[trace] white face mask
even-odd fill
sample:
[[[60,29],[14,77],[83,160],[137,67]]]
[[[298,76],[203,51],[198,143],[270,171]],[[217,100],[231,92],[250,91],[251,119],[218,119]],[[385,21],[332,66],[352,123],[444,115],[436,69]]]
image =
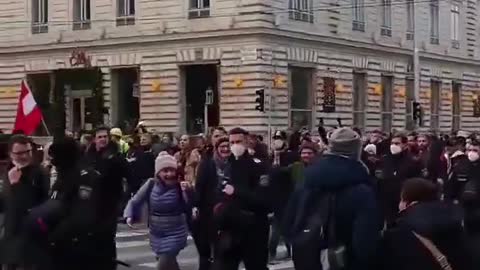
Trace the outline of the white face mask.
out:
[[[470,151],[468,153],[468,159],[472,162],[474,162],[478,160],[479,158],[480,157],[478,152]]]
[[[277,139],[273,141],[273,148],[276,150],[281,150],[283,148],[284,144],[284,142],[282,140],[278,139]]]
[[[398,154],[402,152],[402,148],[400,146],[392,144],[390,147],[390,150],[393,155],[394,155]]]
[[[244,145],[240,144],[232,144],[230,148],[233,155],[238,158],[244,154],[246,149]]]

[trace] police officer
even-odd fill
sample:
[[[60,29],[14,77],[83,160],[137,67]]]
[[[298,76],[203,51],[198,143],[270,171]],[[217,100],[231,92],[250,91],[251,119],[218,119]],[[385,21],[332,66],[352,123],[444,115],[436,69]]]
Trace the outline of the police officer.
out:
[[[457,137],[459,138],[450,138],[447,143],[446,147],[447,167],[447,173],[446,180],[444,188],[445,198],[450,200],[457,201],[459,200],[463,191],[464,187],[468,180],[469,169],[471,166],[469,159],[465,152],[466,140],[463,138]]]
[[[402,134],[396,134],[391,137],[390,153],[384,156],[381,172],[377,174],[379,181],[378,185],[379,191],[379,196],[383,210],[384,217],[387,225],[392,225],[396,219],[398,212],[398,207],[402,185],[407,179],[421,176],[421,170],[422,166],[420,162],[415,160],[408,151],[408,140],[406,136]]]
[[[253,158],[249,155],[246,147],[248,132],[240,128],[233,128],[228,135],[232,154],[228,160],[224,173],[224,180],[219,182],[213,214],[218,231],[218,238],[216,244],[214,270],[238,270],[239,263],[243,260],[246,270],[266,270],[268,259],[268,243],[269,231],[268,214],[271,210],[271,203],[268,198],[270,185],[266,166],[260,160]]]
[[[61,216],[60,220],[48,220],[44,222],[51,242],[54,265],[54,269],[114,269],[116,263],[109,246],[109,234],[104,235],[109,225],[100,213],[102,202],[100,184],[101,175],[96,171],[88,169],[83,169],[79,162],[81,157],[80,147],[73,138],[65,138],[52,144],[49,150],[49,154],[58,172],[57,179],[51,190],[51,201],[36,215],[44,218]],[[46,212],[57,212],[61,213],[52,214]],[[52,202],[60,202],[60,206]]]
[[[95,235],[95,239],[99,245],[103,246],[102,253],[104,253],[104,257],[110,257],[107,264],[103,269],[107,270],[116,268],[115,257],[116,259],[116,251],[115,238],[117,226],[118,214],[122,214],[121,204],[123,191],[123,180],[125,179],[129,186],[133,186],[133,179],[126,160],[122,156],[116,143],[110,140],[109,128],[104,127],[100,127],[95,130],[94,137],[94,142],[86,153],[86,165],[99,173],[98,193],[101,201],[97,207],[97,214],[102,218]]]

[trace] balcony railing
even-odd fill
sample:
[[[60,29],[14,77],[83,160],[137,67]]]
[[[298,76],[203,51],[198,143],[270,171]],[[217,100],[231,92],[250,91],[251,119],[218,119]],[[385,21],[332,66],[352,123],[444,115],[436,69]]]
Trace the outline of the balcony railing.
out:
[[[392,31],[391,27],[387,26],[382,26],[381,29],[381,34],[382,36],[386,36],[391,37],[392,35]]]
[[[295,10],[291,10],[289,13],[289,18],[293,20],[295,20],[313,23],[313,13],[309,11]]]
[[[134,25],[135,23],[135,16],[133,15],[129,15],[131,16],[121,16],[117,17],[116,21],[116,25],[119,26]]]
[[[85,20],[83,21],[77,21],[73,22],[73,30],[84,30],[89,29],[91,28],[91,24],[90,20]]]
[[[365,22],[361,21],[355,21],[355,19],[352,23],[352,28],[354,31],[358,31],[365,32]]]
[[[458,49],[460,48],[460,44],[459,40],[452,40],[452,48]]]
[[[190,9],[188,13],[188,15],[189,19],[200,18],[205,18],[210,16],[210,8],[203,8],[201,9]]]
[[[48,33],[48,23],[33,23],[32,26],[32,34]]]

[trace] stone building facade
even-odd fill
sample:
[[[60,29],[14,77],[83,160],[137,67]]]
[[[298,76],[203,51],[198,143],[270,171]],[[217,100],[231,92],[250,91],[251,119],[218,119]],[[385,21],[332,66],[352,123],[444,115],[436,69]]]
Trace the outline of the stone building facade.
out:
[[[119,120],[118,97],[123,85],[117,70],[128,68],[138,70],[138,78],[132,85],[139,102],[139,117],[155,130],[165,132],[183,132],[201,124],[192,120],[191,110],[198,118],[200,109],[191,100],[203,103],[206,88],[191,66],[214,66],[216,73],[208,78],[214,88],[216,109],[210,109],[209,116],[215,123],[226,127],[241,126],[253,131],[266,132],[270,122],[275,129],[295,126],[316,126],[321,118],[326,126],[336,125],[339,117],[344,125],[354,125],[368,130],[381,128],[385,130],[406,128],[409,122],[413,97],[412,38],[414,9],[420,55],[421,75],[420,99],[424,113],[422,128],[446,131],[453,129],[479,130],[480,124],[473,111],[480,85],[478,1],[421,1],[417,2],[382,0],[192,0],[34,0],[22,1],[0,0],[2,7],[0,11],[0,129],[8,130],[13,127],[20,81],[41,74],[50,76],[58,71],[75,71],[88,68],[71,61],[72,51],[81,50],[89,60],[89,68],[99,69],[101,76],[100,82],[107,123],[116,125]],[[273,99],[272,110],[265,112],[255,110],[255,91],[263,88]],[[73,107],[84,113],[84,106],[71,101],[66,89],[67,128],[72,128]],[[49,87],[32,87],[36,95],[55,87],[50,82]],[[191,76],[200,83],[198,89],[186,76]],[[83,114],[80,128],[87,128]]]

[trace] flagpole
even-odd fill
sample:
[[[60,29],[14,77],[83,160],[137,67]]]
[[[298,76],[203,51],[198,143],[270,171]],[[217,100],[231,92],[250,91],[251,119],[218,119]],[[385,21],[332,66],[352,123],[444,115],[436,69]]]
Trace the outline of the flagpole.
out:
[[[51,137],[50,136],[50,133],[45,121],[43,117],[42,116],[42,120],[41,121],[44,128],[47,134],[47,136]]]

